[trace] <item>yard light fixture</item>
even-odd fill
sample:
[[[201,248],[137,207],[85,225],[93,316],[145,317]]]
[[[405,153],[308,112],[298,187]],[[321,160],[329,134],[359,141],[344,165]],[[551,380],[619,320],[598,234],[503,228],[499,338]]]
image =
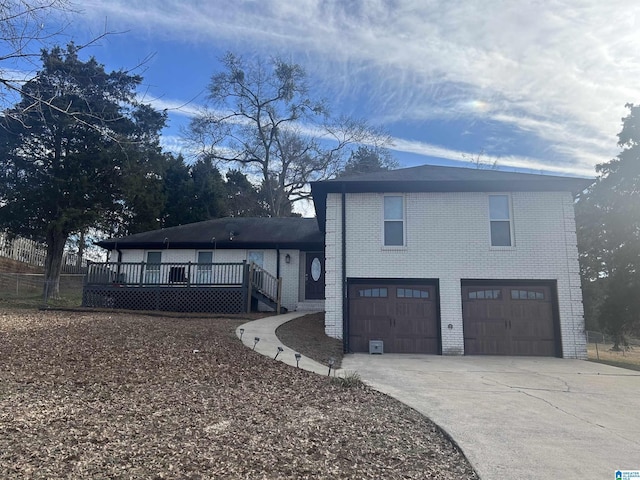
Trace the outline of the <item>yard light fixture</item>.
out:
[[[254,344],[253,349],[254,351],[257,344],[260,340],[259,336],[254,338]]]
[[[242,341],[242,339],[244,332],[244,328],[240,328],[239,330],[240,334],[240,338]]]
[[[332,357],[330,357],[328,361],[328,365],[329,369],[328,372],[328,376],[329,376],[333,367],[335,363],[335,359]]]
[[[277,348],[277,352],[274,358],[274,360],[277,359],[278,355],[284,350],[283,347],[279,346]]]
[[[299,368],[299,362],[301,358],[301,354],[299,353],[295,353],[295,356],[294,354],[296,361],[296,367]]]

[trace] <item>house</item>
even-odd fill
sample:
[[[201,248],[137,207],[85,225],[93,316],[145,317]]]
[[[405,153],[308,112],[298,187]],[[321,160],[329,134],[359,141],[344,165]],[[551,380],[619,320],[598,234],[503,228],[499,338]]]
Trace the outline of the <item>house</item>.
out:
[[[573,204],[574,195],[588,186],[592,180],[487,170],[429,166],[421,166],[314,183],[312,190],[319,226],[325,237],[326,276],[325,327],[328,335],[343,339],[348,351],[367,351],[369,340],[383,340],[384,351],[401,353],[542,355],[581,358],[587,356]]]
[[[102,242],[114,263],[146,262],[145,268],[165,262],[187,262],[188,272],[173,270],[191,286],[194,271],[210,262],[257,262],[267,274],[282,279],[282,305],[288,309],[304,308],[304,303],[324,297],[326,334],[343,339],[345,351],[368,352],[372,341],[381,341],[384,352],[445,354],[531,355],[586,358],[586,347],[573,206],[574,196],[592,182],[587,179],[475,169],[432,166],[422,166],[311,183],[317,219],[220,219]]]

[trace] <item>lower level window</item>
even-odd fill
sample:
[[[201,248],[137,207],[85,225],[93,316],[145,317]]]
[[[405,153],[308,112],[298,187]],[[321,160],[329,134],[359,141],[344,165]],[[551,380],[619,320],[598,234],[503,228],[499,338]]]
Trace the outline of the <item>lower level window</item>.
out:
[[[388,294],[387,288],[369,288],[367,289],[362,289],[358,290],[358,296],[361,297],[387,297],[387,292]]]
[[[468,299],[500,299],[501,295],[501,290],[489,290],[484,290],[468,291]]]
[[[397,288],[397,297],[400,298],[425,298],[423,299],[429,298],[429,294],[428,290],[415,289],[405,288]]]
[[[544,300],[545,296],[544,297],[544,292],[540,291],[528,290],[511,290],[511,298],[517,300]]]

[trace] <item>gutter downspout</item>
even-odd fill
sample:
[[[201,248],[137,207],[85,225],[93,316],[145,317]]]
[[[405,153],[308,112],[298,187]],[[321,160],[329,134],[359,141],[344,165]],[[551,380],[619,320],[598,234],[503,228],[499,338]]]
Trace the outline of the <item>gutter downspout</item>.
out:
[[[281,258],[279,245],[276,245],[276,252],[277,256],[276,263],[276,278],[280,279],[280,260]]]
[[[117,273],[116,280],[120,280],[121,270],[122,254],[122,250],[118,248],[117,241],[115,244],[115,249],[118,253],[117,262]]]
[[[348,317],[347,288],[346,271],[346,198],[345,187],[343,183],[341,198],[341,215],[342,233],[341,237],[342,257],[342,311],[343,333],[343,348],[344,354],[348,352],[349,343],[348,339],[349,334]]]

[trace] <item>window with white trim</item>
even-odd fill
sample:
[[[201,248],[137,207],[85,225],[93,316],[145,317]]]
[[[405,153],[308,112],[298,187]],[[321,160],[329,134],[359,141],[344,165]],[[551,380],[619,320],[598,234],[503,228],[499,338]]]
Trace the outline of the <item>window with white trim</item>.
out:
[[[146,256],[145,277],[145,283],[150,284],[160,284],[161,274],[162,251],[148,251]]]
[[[401,196],[384,196],[384,246],[402,246],[405,244],[404,233],[404,198]]]
[[[490,230],[491,238],[491,246],[502,247],[508,247],[512,246],[512,230],[510,200],[509,195],[489,195]]]
[[[196,283],[201,284],[209,284],[213,283],[212,273],[213,253],[212,251],[199,251],[197,255],[196,279]]]
[[[254,263],[258,266],[262,268],[264,267],[264,252],[262,251],[249,251],[247,256],[247,260],[250,264],[252,262]]]

